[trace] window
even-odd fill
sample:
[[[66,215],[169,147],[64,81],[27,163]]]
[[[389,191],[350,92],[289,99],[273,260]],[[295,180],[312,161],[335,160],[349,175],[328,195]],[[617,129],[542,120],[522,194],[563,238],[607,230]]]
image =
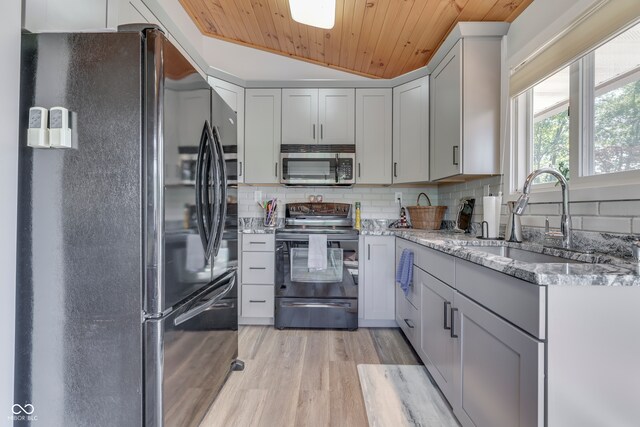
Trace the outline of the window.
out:
[[[530,171],[545,167],[552,167],[559,170],[568,178],[569,162],[569,105],[570,79],[569,66],[533,87],[533,133]],[[544,175],[537,177],[535,183],[546,183],[555,182],[554,178],[548,175]]]
[[[512,117],[513,137],[517,146],[512,154],[514,167],[511,189],[521,188],[525,176],[532,171],[544,167],[554,167],[573,183],[593,186],[611,179],[628,180],[640,178],[640,24],[636,24],[568,66],[560,70],[513,99]],[[539,186],[554,186],[556,179],[544,174],[533,182]]]
[[[593,122],[592,141],[587,141],[587,154],[585,172],[590,175],[605,174],[640,169],[640,25],[637,25],[599,48],[584,61],[587,68],[593,63],[589,84],[593,89]]]

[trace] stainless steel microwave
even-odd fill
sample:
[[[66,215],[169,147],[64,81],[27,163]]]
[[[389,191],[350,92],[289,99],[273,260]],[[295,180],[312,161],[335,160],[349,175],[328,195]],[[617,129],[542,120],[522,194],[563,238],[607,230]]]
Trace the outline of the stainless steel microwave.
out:
[[[280,165],[280,183],[287,185],[330,186],[349,186],[355,184],[354,166],[355,162],[355,145],[309,145],[287,144],[281,146]]]

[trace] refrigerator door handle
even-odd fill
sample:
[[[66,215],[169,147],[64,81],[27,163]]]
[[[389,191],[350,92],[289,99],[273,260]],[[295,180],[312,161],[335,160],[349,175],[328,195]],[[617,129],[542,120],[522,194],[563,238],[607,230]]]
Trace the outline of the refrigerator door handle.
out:
[[[224,231],[225,221],[227,210],[227,176],[226,163],[224,159],[224,152],[218,127],[214,125],[213,132],[213,143],[217,150],[217,156],[218,169],[220,180],[221,189],[220,198],[220,203],[218,211],[216,234],[214,238],[213,251],[213,257],[217,256],[221,245]]]
[[[178,316],[174,319],[174,325],[177,326],[197,316],[215,305],[231,291],[235,285],[236,281],[235,273],[229,282],[229,283],[221,288],[216,289],[212,296],[202,303],[190,310]]]
[[[207,245],[205,248],[205,256],[208,260],[212,254],[214,243],[214,236],[215,236],[219,212],[217,204],[218,191],[216,186],[217,178],[217,151],[214,144],[213,137],[213,133],[210,124],[206,121],[205,123],[206,141],[208,156],[205,166],[205,178],[203,190],[204,200],[204,208],[208,214],[207,227]]]
[[[196,195],[196,215],[198,230],[205,253],[209,244],[209,238],[210,228],[207,222],[205,222],[205,207],[206,205],[203,199],[203,192],[204,190],[203,179],[206,179],[205,171],[206,167],[206,162],[208,157],[207,128],[207,123],[205,123],[201,136],[198,151],[196,163],[195,189]]]

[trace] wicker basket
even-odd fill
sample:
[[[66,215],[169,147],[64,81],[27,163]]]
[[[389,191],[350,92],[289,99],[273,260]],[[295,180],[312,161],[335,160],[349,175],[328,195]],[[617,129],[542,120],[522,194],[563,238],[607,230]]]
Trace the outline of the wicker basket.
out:
[[[431,206],[431,202],[428,196],[424,193],[420,193],[416,202],[417,206],[407,206],[412,226],[417,229],[437,230],[441,228],[441,225],[447,206]],[[429,206],[420,206],[420,197],[424,195],[427,199]]]

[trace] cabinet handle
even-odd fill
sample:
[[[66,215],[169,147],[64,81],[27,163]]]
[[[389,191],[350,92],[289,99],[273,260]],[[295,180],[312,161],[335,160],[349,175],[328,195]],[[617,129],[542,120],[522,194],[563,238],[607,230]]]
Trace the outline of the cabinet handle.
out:
[[[320,139],[323,139],[323,124],[320,124]]]
[[[266,267],[249,267],[250,270],[266,270]]]
[[[312,125],[313,133],[313,138],[315,141],[316,137],[316,125],[314,124]]]
[[[358,176],[360,179],[361,175],[361,165],[362,164],[358,163]]]
[[[409,323],[410,322],[409,319],[404,319],[405,322],[410,329],[413,329],[415,326]]]
[[[368,257],[367,255],[368,260],[372,259],[370,257],[370,244],[368,244],[368,250],[367,248],[368,252]]]
[[[450,330],[451,328],[451,326],[447,326],[447,314],[451,306],[451,302],[447,301],[444,301],[444,313],[443,328],[446,330]]]
[[[278,162],[276,162],[275,165],[275,177],[278,177]]]
[[[266,242],[258,241],[250,241],[249,244],[258,244],[262,245],[266,244]]]
[[[395,177],[399,176],[397,174],[397,162],[394,162],[394,177]]]
[[[458,310],[457,308],[451,308],[451,328],[450,337],[453,338],[459,338],[459,336],[455,334],[455,313],[459,311]]]
[[[243,168],[243,163],[241,162],[239,162],[239,165],[238,176],[242,176]]]
[[[266,303],[266,300],[249,300],[250,303]]]
[[[453,165],[459,165],[459,146],[455,145],[457,146],[453,146],[452,152],[453,156]]]

